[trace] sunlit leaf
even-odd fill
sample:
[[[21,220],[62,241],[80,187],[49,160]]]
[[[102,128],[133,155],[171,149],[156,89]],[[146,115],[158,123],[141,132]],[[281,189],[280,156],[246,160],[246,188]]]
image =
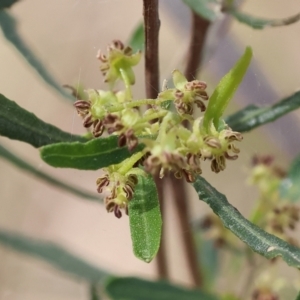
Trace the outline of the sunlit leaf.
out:
[[[237,61],[235,65],[221,80],[211,96],[206,110],[204,114],[203,125],[205,129],[208,129],[212,120],[216,128],[218,129],[219,121],[241,82],[247,70],[251,60],[252,56],[252,51],[250,47],[247,47],[242,57]]]
[[[70,143],[62,143],[54,144],[42,147],[40,151],[41,157],[45,162],[54,167],[65,168],[71,168],[85,170],[97,170],[101,168],[107,167],[112,164],[116,164],[121,162],[125,159],[129,157],[134,153],[141,150],[145,145],[139,145],[131,152],[125,147],[118,147],[118,136],[111,136],[106,138],[99,138],[91,140],[85,143],[76,142]]]
[[[171,283],[160,281],[155,282],[151,281],[148,281],[132,277],[125,278],[113,278],[109,280],[107,284],[105,289],[107,293],[112,300],[217,300],[218,298],[214,296],[204,292],[198,289],[188,289],[170,284]]]
[[[74,97],[61,87],[47,69],[32,51],[18,33],[16,21],[8,12],[4,11],[0,11],[0,27],[2,30],[4,36],[16,49],[23,57],[27,62],[39,75],[48,86],[49,86],[65,98],[70,101],[74,102]]]
[[[224,195],[220,193],[214,188],[202,177],[198,176],[193,186],[198,194],[200,200],[204,201],[211,207],[215,214],[219,216],[225,227],[232,231],[233,233],[250,247],[254,251],[269,259],[279,256],[289,265],[300,269],[300,249],[291,245],[275,236],[268,233],[250,222],[241,215],[238,210],[229,203]]]
[[[105,279],[108,275],[106,272],[90,264],[79,257],[75,256],[59,246],[52,243],[39,240],[27,237],[16,233],[0,230],[0,244],[4,246],[25,254],[36,257],[49,263],[53,266],[64,271],[77,276],[87,281],[92,282],[99,282]]]
[[[242,132],[249,131],[257,127],[273,121],[290,112],[299,108],[300,106],[300,91],[297,92],[278,102],[273,105],[265,107],[260,107],[253,105],[248,106],[245,108],[229,116],[225,119],[226,123],[235,131]]]
[[[266,27],[276,27],[289,25],[299,21],[300,19],[300,13],[297,14],[290,17],[285,18],[281,19],[268,19],[256,17],[239,11],[232,9],[231,11],[229,8],[228,13],[230,14],[237,20],[240,22],[245,24],[255,29],[263,29]]]
[[[7,137],[11,139],[22,141],[30,144],[35,147],[41,147],[41,146],[64,141],[86,141],[87,139],[82,137],[65,132],[50,124],[48,124],[41,120],[37,118],[34,114],[29,112],[22,108],[16,103],[8,99],[4,96],[0,94],[0,135]]]
[[[2,146],[0,144],[0,156],[16,166],[17,167],[25,171],[29,174],[35,176],[36,178],[63,190],[73,194],[77,196],[78,197],[84,198],[95,201],[100,201],[99,197],[97,197],[92,194],[72,186],[45,173],[36,168],[32,165],[26,162],[12,153],[13,152],[9,151]]]
[[[146,177],[142,176],[138,176],[138,183],[135,189],[134,197],[129,203],[129,215],[131,236],[134,254],[140,259],[146,262],[150,262],[156,255],[160,245],[162,224],[161,214],[156,187],[155,183],[151,176]]]
[[[140,23],[135,29],[132,34],[128,43],[131,48],[132,48],[133,52],[142,51],[144,50],[145,42],[144,30],[144,26],[143,23]]]

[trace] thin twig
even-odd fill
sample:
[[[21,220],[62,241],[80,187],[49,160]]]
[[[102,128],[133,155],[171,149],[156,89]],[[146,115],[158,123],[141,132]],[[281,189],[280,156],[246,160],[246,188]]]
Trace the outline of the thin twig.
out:
[[[159,19],[158,6],[158,0],[143,0],[144,27],[145,33],[145,78],[146,92],[147,98],[151,98],[156,99],[159,91],[159,67],[158,40],[160,23]],[[160,278],[168,279],[168,269],[166,253],[166,241],[164,237],[164,226],[163,226],[161,242],[160,248],[157,255],[157,262],[158,274]],[[164,218],[164,207],[165,205],[163,189],[163,182],[157,175],[154,179],[157,187],[161,210],[162,215]]]
[[[207,33],[210,23],[208,20],[204,19],[198,15],[194,12],[192,12],[192,26],[190,43],[188,51],[187,65],[186,66],[185,75],[188,81],[194,80],[196,76],[201,62],[202,54]]]
[[[183,243],[185,255],[185,259],[187,260],[188,267],[192,277],[192,281],[193,285],[197,287],[201,287],[203,283],[202,276],[200,270],[200,265],[197,258],[197,254],[194,240],[190,224],[189,223],[189,217],[187,201],[186,192],[183,180],[179,180],[172,176],[169,177],[171,183],[173,196],[172,198],[175,203],[176,212],[178,216],[180,229],[181,229],[181,235]]]
[[[145,73],[146,89],[146,93],[147,97],[155,99],[157,97],[159,89],[159,63],[158,44],[158,40],[160,24],[158,10],[158,0],[143,0],[144,18],[145,42]]]
[[[197,253],[191,227],[189,223],[189,217],[188,206],[184,182],[177,180],[172,176],[170,179],[173,193],[173,197],[176,204],[176,210],[179,220],[179,224],[181,229],[183,242],[185,251],[185,255],[192,278],[193,284],[198,287],[201,287],[203,283],[200,264],[197,258]],[[210,22],[200,17],[196,13],[192,12],[192,22],[191,37],[188,52],[187,67],[186,65],[185,75],[188,81],[195,79],[201,60],[202,53],[204,46],[205,39]]]

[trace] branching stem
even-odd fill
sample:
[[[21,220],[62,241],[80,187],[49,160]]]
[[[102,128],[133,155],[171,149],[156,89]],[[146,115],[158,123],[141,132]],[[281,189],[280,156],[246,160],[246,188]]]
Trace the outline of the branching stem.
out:
[[[145,77],[146,93],[147,97],[155,99],[157,97],[159,89],[159,64],[158,45],[159,29],[160,25],[158,7],[158,0],[143,0],[144,27],[145,33]],[[158,269],[159,277],[162,278],[168,279],[168,269],[166,253],[166,241],[164,237],[164,227],[163,229],[161,243],[160,248],[158,252],[157,259],[157,265]],[[162,217],[164,214],[164,206],[163,181],[156,176],[154,179],[157,187],[158,193],[161,209]]]
[[[122,78],[123,81],[125,86],[126,92],[126,96],[127,100],[131,100],[133,99],[132,94],[131,86],[130,81],[127,75],[127,72],[123,69],[121,67],[120,71]]]

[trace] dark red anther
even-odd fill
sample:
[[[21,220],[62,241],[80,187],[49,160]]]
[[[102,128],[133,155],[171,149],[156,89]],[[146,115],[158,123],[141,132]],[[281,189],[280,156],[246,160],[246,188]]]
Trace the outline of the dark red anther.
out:
[[[118,205],[115,205],[114,209],[114,213],[117,218],[121,218],[122,216],[122,212],[120,210]]]

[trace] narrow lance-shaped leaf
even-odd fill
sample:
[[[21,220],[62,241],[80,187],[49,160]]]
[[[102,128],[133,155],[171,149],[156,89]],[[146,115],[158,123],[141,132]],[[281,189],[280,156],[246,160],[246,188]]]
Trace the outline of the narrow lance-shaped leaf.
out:
[[[135,28],[131,36],[128,45],[132,48],[133,52],[142,51],[144,50],[145,41],[144,30],[144,26],[142,21],[136,28]]]
[[[89,193],[63,182],[39,170],[32,165],[26,162],[12,153],[13,152],[9,151],[2,146],[0,144],[0,157],[2,157],[19,168],[34,176],[40,180],[42,180],[46,182],[47,183],[66,191],[75,195],[78,197],[80,197],[95,201],[101,201],[99,198]]]
[[[260,107],[253,105],[248,106],[245,108],[225,118],[226,123],[234,130],[240,132],[244,132],[252,130],[257,127],[273,121],[290,112],[299,108],[300,106],[300,91],[299,91],[278,102],[273,105],[265,107]]]
[[[70,101],[74,102],[74,97],[64,90],[56,81],[46,68],[32,51],[26,44],[19,35],[16,27],[16,22],[12,16],[8,12],[4,11],[0,11],[0,26],[5,37],[18,51],[32,68],[36,71],[46,84],[52,88],[62,96]]]
[[[184,3],[192,9],[195,13],[199,15],[203,18],[207,20],[212,22],[216,20],[219,14],[219,9],[215,9],[220,7],[220,3],[216,0],[183,0]]]
[[[188,289],[181,287],[173,285],[167,282],[161,281],[154,282],[132,277],[123,278],[115,278],[109,279],[105,289],[111,300],[168,300],[217,300],[217,297],[209,294],[198,289]]]
[[[297,14],[290,17],[285,18],[281,19],[270,19],[260,18],[238,11],[234,9],[229,9],[227,12],[233,16],[236,20],[249,26],[255,29],[263,29],[266,27],[277,27],[290,25],[299,21],[300,19],[300,13]]]
[[[35,147],[39,147],[50,144],[65,141],[87,141],[87,139],[82,137],[65,132],[50,124],[46,123],[38,118],[33,114],[22,108],[16,103],[8,99],[0,93],[0,135],[16,140],[22,141],[30,144]]]
[[[133,199],[129,203],[129,215],[131,236],[133,248],[133,251],[136,257],[148,263],[154,258],[158,251],[160,245],[162,222],[158,196],[155,183],[151,176],[143,177],[145,176],[138,176],[138,184],[136,185]]]
[[[222,78],[209,100],[207,108],[204,114],[203,125],[207,131],[212,120],[216,128],[218,128],[219,120],[222,116],[225,110],[236,91],[242,80],[247,70],[251,60],[252,56],[252,51],[250,47],[247,47],[243,55],[237,62],[233,68]]]
[[[298,156],[292,161],[291,166],[285,179],[283,179],[279,188],[280,191],[280,195],[282,199],[286,199],[292,202],[296,202],[300,201],[300,156]]]
[[[238,210],[229,203],[224,195],[220,193],[214,188],[202,177],[198,176],[193,186],[198,194],[199,199],[207,203],[220,218],[226,228],[230,229],[233,233],[250,247],[254,251],[269,259],[274,258],[281,255],[283,259],[288,265],[300,268],[300,249],[291,245],[275,236],[268,233],[250,222],[241,215]]]
[[[118,136],[111,136],[106,138],[100,138],[94,139],[85,143],[76,142],[72,143],[61,143],[49,145],[41,148],[40,153],[43,160],[50,165],[54,167],[79,169],[84,170],[97,170],[101,168],[107,167],[112,164],[116,164],[121,162],[125,159],[129,157],[134,153],[140,151],[145,145],[139,145],[131,152],[125,147],[118,147]]]
[[[8,247],[16,251],[32,256],[39,258],[49,263],[53,266],[64,271],[77,276],[87,281],[92,283],[99,282],[103,280],[109,275],[107,272],[95,267],[87,262],[80,258],[75,256],[59,246],[52,243],[39,240],[23,236],[23,235],[2,230],[0,230],[0,242],[3,246]]]
[[[12,5],[19,1],[20,0],[1,0],[0,5],[0,10],[2,10],[2,9],[11,7]]]

